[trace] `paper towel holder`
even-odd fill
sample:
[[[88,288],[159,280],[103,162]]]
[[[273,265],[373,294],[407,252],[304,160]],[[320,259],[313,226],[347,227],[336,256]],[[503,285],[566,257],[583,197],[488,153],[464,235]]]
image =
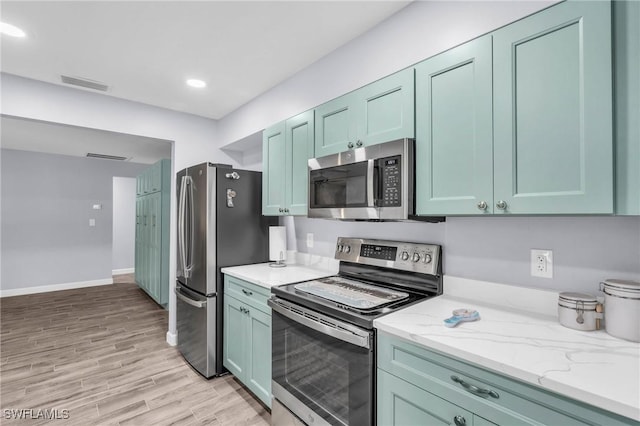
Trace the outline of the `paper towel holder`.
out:
[[[268,263],[270,267],[278,268],[285,267],[286,251],[286,228],[283,226],[271,226],[269,229],[269,260],[276,262],[272,263]]]
[[[281,253],[281,258],[275,261],[276,262],[269,263],[269,266],[272,267],[276,268],[285,267],[287,266],[283,258],[282,254]]]

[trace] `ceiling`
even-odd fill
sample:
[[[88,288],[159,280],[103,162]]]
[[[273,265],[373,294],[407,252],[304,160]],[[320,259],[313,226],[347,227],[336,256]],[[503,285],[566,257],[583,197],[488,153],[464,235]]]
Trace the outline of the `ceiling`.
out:
[[[61,75],[84,78],[108,85],[107,95],[216,119],[221,118],[374,26],[407,5],[409,1],[144,1],[10,1],[2,0],[1,5],[2,21],[18,26],[28,34],[24,39],[2,36],[0,69],[4,72],[61,85]],[[198,78],[207,82],[207,88],[197,89],[186,86],[186,78]]]
[[[0,124],[3,149],[13,149],[83,157],[88,153],[93,153],[127,157],[126,161],[145,164],[152,164],[163,158],[171,158],[171,142],[164,140],[61,124],[7,116],[0,116]]]

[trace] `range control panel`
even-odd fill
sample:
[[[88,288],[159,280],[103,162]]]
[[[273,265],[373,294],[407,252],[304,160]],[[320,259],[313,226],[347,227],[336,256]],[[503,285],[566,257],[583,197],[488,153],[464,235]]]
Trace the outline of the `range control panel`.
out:
[[[439,274],[441,246],[432,244],[414,243],[393,241],[350,238],[339,237],[336,245],[335,258],[338,260],[384,267],[435,275]]]

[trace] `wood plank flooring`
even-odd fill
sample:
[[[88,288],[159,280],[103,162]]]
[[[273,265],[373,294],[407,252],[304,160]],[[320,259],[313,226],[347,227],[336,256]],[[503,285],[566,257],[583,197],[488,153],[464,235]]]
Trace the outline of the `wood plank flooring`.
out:
[[[118,276],[115,284],[103,286],[5,298],[0,299],[0,424],[125,425],[270,425],[270,413],[243,386],[230,375],[210,380],[204,379],[187,364],[176,349],[166,343],[168,313],[157,305],[133,283],[133,275]],[[21,413],[36,419],[15,421],[16,412],[11,410],[28,410]]]

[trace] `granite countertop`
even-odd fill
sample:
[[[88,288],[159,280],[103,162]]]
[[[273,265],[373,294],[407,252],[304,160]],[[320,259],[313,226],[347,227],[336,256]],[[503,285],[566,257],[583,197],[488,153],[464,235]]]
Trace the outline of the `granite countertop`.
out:
[[[554,299],[557,304],[557,293],[544,294],[536,290],[506,286],[511,293],[503,305],[491,303],[488,296],[484,301],[479,293],[498,295],[495,286],[487,292],[480,291],[482,283],[451,278],[444,286],[445,294],[408,307],[374,321],[374,326],[379,330],[446,354],[598,407],[640,421],[640,344],[612,337],[603,330],[588,332],[573,330],[560,325],[555,315],[549,315],[558,308],[548,306]],[[480,321],[462,323],[454,328],[444,327],[443,322],[457,308],[477,309],[481,317]],[[536,310],[533,302],[546,301],[545,305]],[[466,284],[473,285],[472,292],[462,291]],[[453,289],[447,295],[447,283]],[[520,299],[514,295],[520,291]]]
[[[333,259],[320,257],[308,256],[301,254],[297,258],[295,264],[289,264],[285,267],[270,267],[268,263],[255,264],[222,268],[221,272],[252,283],[269,289],[274,286],[316,279],[334,275],[338,272],[338,262]]]

